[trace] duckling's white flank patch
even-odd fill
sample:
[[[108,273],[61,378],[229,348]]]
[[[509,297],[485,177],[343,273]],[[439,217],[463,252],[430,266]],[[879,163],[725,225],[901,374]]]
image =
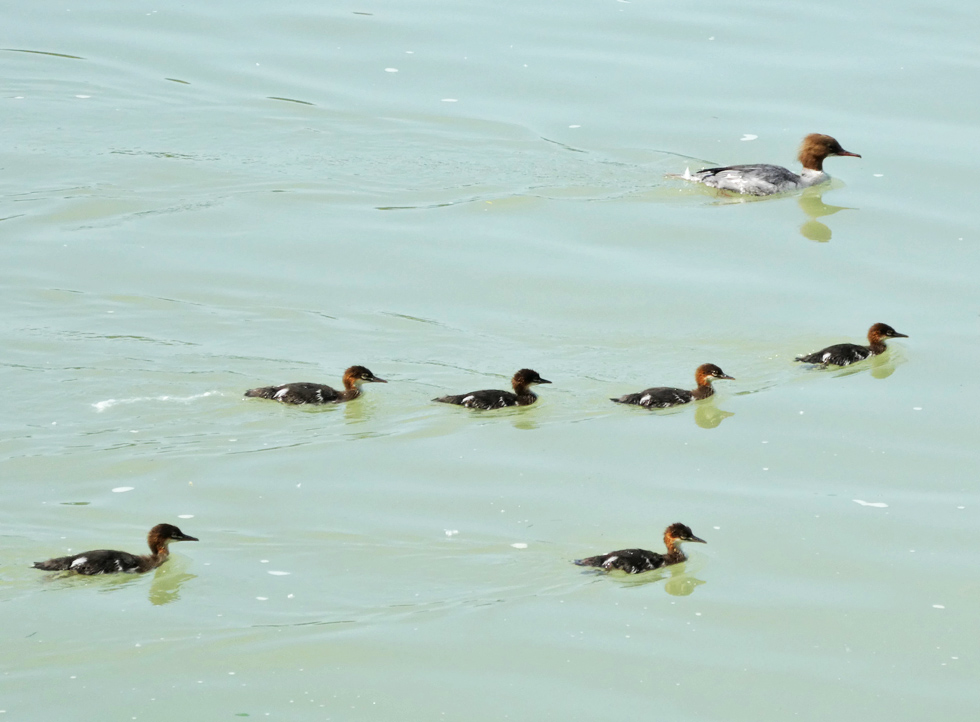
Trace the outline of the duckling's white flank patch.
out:
[[[84,564],[87,562],[87,557],[77,557],[71,564],[70,567],[75,568]]]

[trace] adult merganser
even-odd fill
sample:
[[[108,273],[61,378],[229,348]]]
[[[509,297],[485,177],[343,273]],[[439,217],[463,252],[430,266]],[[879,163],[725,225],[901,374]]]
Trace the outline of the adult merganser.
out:
[[[710,397],[714,392],[710,382],[713,378],[734,380],[734,378],[724,373],[718,366],[708,363],[698,367],[695,374],[697,388],[692,391],[677,388],[663,387],[650,388],[638,393],[628,394],[611,400],[618,403],[637,405],[653,408],[666,408]]]
[[[493,409],[514,406],[526,406],[534,403],[538,397],[529,389],[532,385],[553,383],[544,379],[535,371],[530,369],[522,369],[515,373],[512,379],[512,385],[514,393],[502,390],[483,390],[457,395],[445,396],[433,399],[433,401],[454,404],[476,409]]]
[[[283,385],[250,389],[245,392],[245,397],[256,397],[274,400],[284,403],[297,405],[310,404],[343,403],[361,396],[360,384],[367,382],[387,383],[387,381],[377,377],[368,369],[362,366],[352,366],[345,371],[343,378],[344,391],[338,391],[326,385],[304,382]]]
[[[813,364],[846,366],[883,353],[887,348],[883,338],[909,338],[906,334],[899,333],[890,326],[883,323],[877,323],[870,327],[867,337],[869,342],[869,346],[864,346],[848,343],[833,345],[813,353],[796,357],[795,361]]]
[[[681,523],[674,523],[664,531],[664,542],[668,553],[662,554],[642,549],[624,549],[601,555],[575,560],[574,563],[580,566],[598,567],[608,571],[614,569],[623,571],[629,574],[636,574],[683,562],[688,559],[680,547],[683,542],[707,543],[702,539],[696,537],[688,526]]]
[[[669,176],[703,184],[711,187],[742,194],[762,196],[796,190],[819,184],[829,180],[830,176],[823,171],[823,160],[829,156],[861,156],[843,149],[835,138],[821,134],[810,134],[804,138],[797,157],[804,168],[799,175],[783,167],[769,164],[755,164],[708,168],[692,173],[687,169],[684,174]]]
[[[34,568],[50,571],[71,571],[79,574],[90,575],[113,573],[144,573],[162,565],[169,557],[168,543],[176,541],[198,541],[197,538],[187,535],[174,525],[163,523],[155,526],[150,530],[147,540],[152,553],[148,555],[135,555],[124,551],[108,550],[95,550],[34,563]]]

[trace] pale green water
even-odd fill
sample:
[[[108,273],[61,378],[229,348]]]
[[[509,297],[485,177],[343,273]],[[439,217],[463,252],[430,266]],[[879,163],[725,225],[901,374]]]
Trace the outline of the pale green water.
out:
[[[589,3],[411,2],[165,5],[95,2],[72,8],[27,2],[2,10],[2,343],[5,389],[0,452],[4,496],[0,552],[0,718],[4,720],[222,720],[242,715],[281,720],[602,720],[629,716],[676,720],[974,720],[980,712],[977,432],[978,231],[973,168],[980,156],[976,6],[960,3]],[[801,136],[827,131],[864,159],[830,159],[833,184],[800,197],[734,203],[662,177],[703,163],[792,162]],[[139,551],[150,525],[173,521],[202,542],[176,545],[170,563],[143,578],[52,578],[28,567],[36,559],[103,546]],[[682,520],[708,541],[685,565],[634,580],[585,574],[568,560],[628,545],[659,549],[663,526]],[[240,399],[246,387],[300,380],[334,383],[355,362],[391,380],[348,406],[311,411]],[[658,384],[687,386],[705,360],[738,377],[701,406],[658,415],[612,405],[606,398]],[[534,407],[482,415],[429,403],[434,395],[502,385],[522,365],[554,381]],[[807,372],[791,357],[836,341],[858,341],[876,320],[911,335],[874,363],[844,372]]]

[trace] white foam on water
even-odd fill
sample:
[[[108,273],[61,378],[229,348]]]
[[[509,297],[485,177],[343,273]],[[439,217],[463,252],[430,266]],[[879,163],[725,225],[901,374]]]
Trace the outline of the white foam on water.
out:
[[[518,542],[516,543],[512,543],[511,546],[512,547],[516,549],[525,549],[529,546],[525,543]]]
[[[882,502],[869,502],[858,499],[853,499],[854,502],[862,506],[880,508],[887,508],[889,504]]]
[[[121,493],[128,492],[134,490],[134,487],[128,486],[119,486],[121,487],[116,487],[110,490],[115,493]]]
[[[218,394],[215,390],[202,393],[185,397],[172,396],[168,395],[153,397],[137,397],[125,399],[109,399],[91,404],[98,412],[102,412],[116,405],[130,404],[148,401],[170,401],[184,403]]]
[[[268,573],[271,575],[280,576],[284,576],[289,575],[292,573],[284,571],[270,570]]]
[[[739,139],[742,141],[752,141],[758,139],[759,136],[755,134],[750,134],[746,133]]]

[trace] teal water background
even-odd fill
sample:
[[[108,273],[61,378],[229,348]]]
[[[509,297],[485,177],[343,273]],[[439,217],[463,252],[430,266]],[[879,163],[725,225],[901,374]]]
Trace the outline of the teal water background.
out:
[[[0,422],[0,716],[5,720],[219,720],[244,716],[282,720],[595,720],[630,715],[676,720],[976,720],[980,707],[977,445],[979,224],[973,190],[980,147],[978,8],[964,3],[870,3],[454,2],[123,4],[95,0],[77,8],[25,2],[1,9],[0,345],[6,390]],[[759,201],[719,196],[663,176],[708,164],[793,161],[807,132],[827,132],[864,158],[830,158],[831,183],[799,195]],[[156,572],[137,578],[54,578],[29,568],[35,560],[102,546],[140,552],[147,529],[165,520],[198,537]],[[707,541],[685,565],[636,579],[585,574],[570,559],[633,545],[659,550],[663,527],[681,520]],[[333,383],[355,362],[390,380],[349,405],[312,411],[241,399],[246,387],[303,380]],[[736,378],[699,406],[658,414],[612,405],[607,398],[657,385],[689,386],[696,365],[710,360]],[[433,396],[499,386],[525,365],[552,380],[536,406],[484,415],[430,403]],[[841,371],[807,371],[791,358],[834,342],[857,341],[879,320],[909,335],[872,363]]]

